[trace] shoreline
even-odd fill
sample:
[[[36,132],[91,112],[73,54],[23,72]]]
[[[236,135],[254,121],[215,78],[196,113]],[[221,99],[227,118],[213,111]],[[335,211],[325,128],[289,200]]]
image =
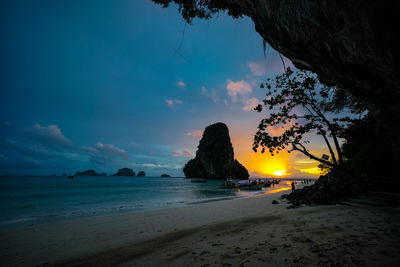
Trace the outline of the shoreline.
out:
[[[225,263],[236,265],[240,262],[245,266],[270,262],[275,266],[285,266],[285,258],[292,263],[315,264],[312,250],[319,251],[316,256],[324,265],[336,260],[331,256],[339,250],[350,258],[338,257],[353,263],[361,261],[360,257],[369,257],[368,262],[373,261],[375,256],[359,253],[366,244],[371,243],[371,238],[375,237],[374,243],[379,243],[382,249],[387,248],[389,256],[379,254],[378,261],[389,262],[399,260],[399,249],[395,253],[390,250],[398,240],[400,229],[399,208],[384,208],[358,207],[346,205],[316,206],[306,206],[295,209],[287,209],[287,202],[280,199],[283,192],[253,196],[166,209],[113,215],[107,215],[50,224],[33,226],[1,233],[3,241],[0,246],[1,265],[10,266],[33,266],[45,264],[67,266],[73,265],[81,266],[88,265],[107,266],[120,265],[124,266],[187,265],[201,266],[205,264],[218,265]],[[382,229],[382,240],[376,240],[376,236]],[[329,243],[330,249],[317,249]],[[345,245],[353,250],[344,252]],[[275,205],[271,204],[274,199],[280,202]]]
[[[0,221],[0,233],[32,226],[44,225],[48,224],[59,223],[95,217],[113,215],[126,214],[149,211],[154,211],[179,207],[183,207],[189,205],[195,205],[203,203],[213,202],[241,198],[252,197],[259,194],[271,194],[283,190],[290,190],[289,186],[282,185],[275,189],[270,188],[265,191],[253,191],[242,190],[243,195],[237,194],[238,195],[212,197],[182,201],[160,203],[159,205],[154,206],[154,204],[146,207],[144,204],[126,205],[121,204],[113,207],[106,207],[96,210],[91,210],[73,211],[55,214],[45,214],[36,216],[30,215],[27,217],[12,218],[4,221]],[[307,184],[301,184],[300,188]],[[232,192],[235,189],[231,189]]]

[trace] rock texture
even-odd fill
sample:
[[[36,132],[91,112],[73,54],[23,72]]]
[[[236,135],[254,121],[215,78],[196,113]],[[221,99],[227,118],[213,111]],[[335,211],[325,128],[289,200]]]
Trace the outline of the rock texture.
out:
[[[89,169],[91,170],[87,170],[82,172],[78,172],[74,175],[77,176],[100,176],[100,174],[99,174],[95,171],[93,169]]]
[[[132,177],[135,176],[135,172],[132,169],[128,168],[121,168],[123,169],[119,169],[117,173],[111,176],[128,176]]]
[[[145,177],[145,172],[143,171],[139,171],[137,175],[137,177]]]
[[[336,171],[320,177],[313,185],[304,187],[301,189],[296,190],[287,195],[283,195],[282,198],[286,198],[296,206],[303,204],[331,204],[336,203],[350,197],[354,197],[365,192],[365,177],[353,175],[348,173]]]
[[[184,173],[187,178],[225,178],[230,177],[234,178],[247,179],[249,175],[245,167],[244,167],[236,160],[234,160],[234,153],[227,126],[222,123],[217,123],[206,127],[196,153],[196,157],[188,162],[185,166],[183,170]]]

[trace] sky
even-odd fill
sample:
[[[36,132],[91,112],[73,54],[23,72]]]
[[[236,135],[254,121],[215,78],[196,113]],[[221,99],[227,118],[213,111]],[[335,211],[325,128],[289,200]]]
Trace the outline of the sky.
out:
[[[0,133],[0,175],[45,175],[67,173],[91,169],[113,175],[119,168],[128,167],[137,172],[141,170],[154,177],[165,173],[175,176],[183,176],[182,168],[187,161],[194,157],[202,132],[207,125],[222,121],[228,126],[236,157],[249,171],[252,176],[260,177],[281,174],[288,177],[307,177],[311,171],[315,177],[317,164],[301,155],[282,153],[275,157],[253,152],[251,147],[258,123],[265,115],[251,109],[265,97],[265,91],[259,87],[260,82],[284,70],[278,53],[268,46],[264,54],[261,37],[255,32],[253,22],[248,18],[234,19],[222,13],[208,21],[195,19],[189,26],[182,18],[175,5],[165,9],[148,0],[127,1],[0,1]],[[323,152],[322,141],[315,139],[311,148],[319,154]]]

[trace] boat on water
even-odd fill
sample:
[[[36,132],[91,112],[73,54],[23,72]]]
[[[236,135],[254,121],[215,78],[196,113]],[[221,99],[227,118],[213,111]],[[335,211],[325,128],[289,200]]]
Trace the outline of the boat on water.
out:
[[[261,190],[265,188],[271,187],[272,183],[269,181],[263,181],[259,180],[255,181],[245,180],[233,180],[229,178],[228,178],[225,183],[224,183],[220,186],[221,188],[230,189],[234,189],[236,188],[246,190]]]
[[[191,179],[191,182],[194,183],[205,183],[208,181],[205,179],[199,178],[198,178]]]

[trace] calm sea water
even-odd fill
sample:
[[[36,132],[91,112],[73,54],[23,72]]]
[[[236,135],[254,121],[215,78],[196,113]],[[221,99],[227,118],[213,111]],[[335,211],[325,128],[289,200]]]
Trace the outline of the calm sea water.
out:
[[[29,225],[85,217],[164,208],[180,206],[198,202],[218,200],[227,198],[244,197],[257,193],[253,191],[239,191],[218,188],[223,181],[209,181],[205,183],[191,183],[190,179],[178,178],[138,177],[77,177],[70,179],[63,177],[0,177],[0,230]]]

